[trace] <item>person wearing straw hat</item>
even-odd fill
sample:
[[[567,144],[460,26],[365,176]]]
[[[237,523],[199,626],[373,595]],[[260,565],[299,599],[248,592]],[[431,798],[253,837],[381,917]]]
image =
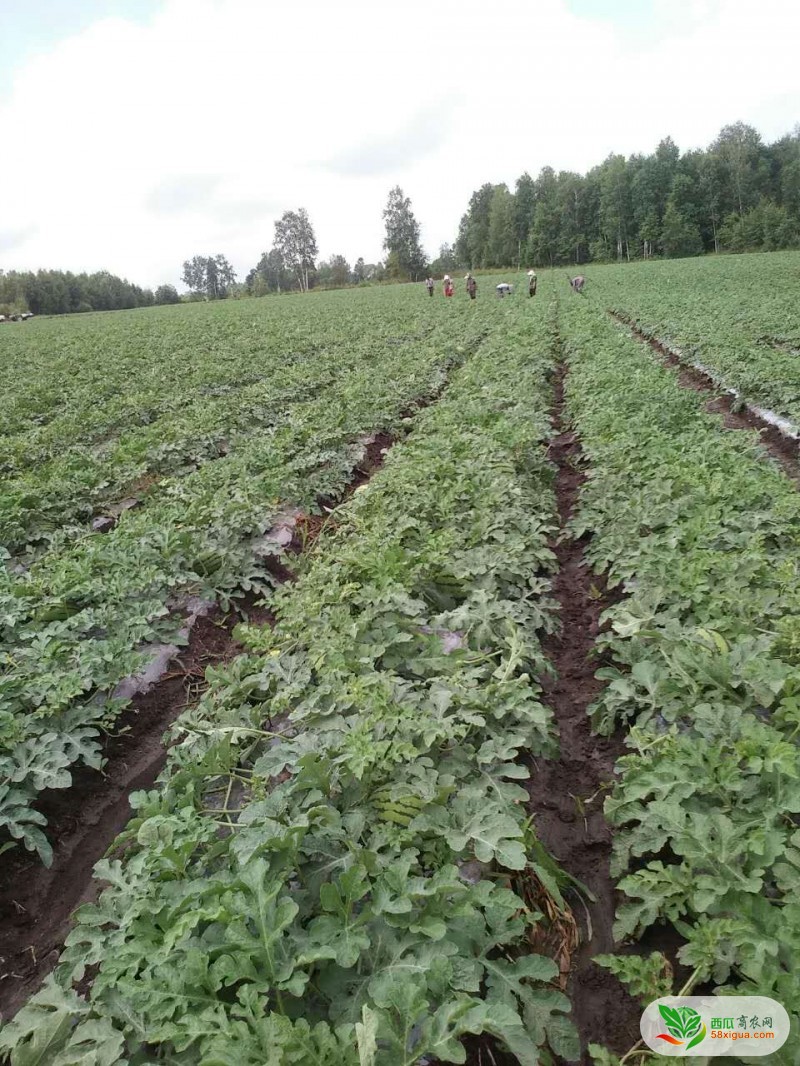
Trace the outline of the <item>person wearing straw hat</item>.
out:
[[[452,297],[454,291],[454,287],[451,279],[449,274],[445,274],[443,280],[443,292],[446,297]]]
[[[471,273],[469,273],[465,276],[466,286],[466,290],[471,300],[475,300],[477,292],[477,283]]]
[[[529,285],[529,296],[532,297],[536,295],[537,283],[537,275],[533,269],[529,269],[527,273],[528,273]]]

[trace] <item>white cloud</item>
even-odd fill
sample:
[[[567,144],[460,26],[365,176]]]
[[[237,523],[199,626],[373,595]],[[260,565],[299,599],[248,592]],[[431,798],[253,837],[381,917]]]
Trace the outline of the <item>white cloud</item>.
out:
[[[656,0],[659,37],[632,47],[621,26],[572,14],[565,0],[494,6],[475,0],[447,6],[434,0],[407,0],[401,5],[364,0],[309,0],[299,7],[270,0],[165,0],[162,11],[147,25],[105,19],[29,61],[15,76],[12,92],[0,106],[0,127],[13,144],[0,175],[3,231],[15,238],[2,266],[108,269],[147,284],[178,280],[181,260],[194,254],[224,252],[242,275],[271,243],[273,221],[286,208],[308,207],[323,254],[381,256],[381,212],[390,185],[400,183],[414,204],[429,251],[453,237],[471,191],[485,181],[509,181],[549,163],[557,169],[586,169],[612,152],[648,151],[669,132],[683,149],[706,144],[725,122],[753,121],[768,138],[780,135],[800,116],[795,55],[800,9],[788,0],[668,0]]]

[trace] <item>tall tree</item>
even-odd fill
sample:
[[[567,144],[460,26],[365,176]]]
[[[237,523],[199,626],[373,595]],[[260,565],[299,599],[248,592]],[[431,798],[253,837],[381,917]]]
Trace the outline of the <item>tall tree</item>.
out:
[[[183,266],[182,281],[189,288],[192,293],[198,295],[206,292],[207,280],[207,265],[208,257],[202,256],[195,256],[190,260],[184,261]]]
[[[560,214],[559,228],[558,261],[566,263],[571,262],[579,264],[585,260],[587,254],[585,181],[578,173],[561,171],[557,179],[557,201]]]
[[[487,182],[471,196],[467,211],[461,220],[455,247],[457,258],[472,270],[486,266],[488,251],[489,217],[495,186]]]
[[[236,283],[236,274],[228,260],[224,255],[219,254],[213,258],[213,268],[216,282],[215,287],[215,298],[225,298]]]
[[[662,239],[665,256],[673,258],[693,256],[702,252],[703,244],[698,228],[685,212],[670,198],[667,203],[663,220]]]
[[[297,212],[287,211],[275,224],[274,249],[278,251],[287,268],[295,274],[301,292],[309,291],[311,277],[315,270],[318,251],[315,234],[306,209],[300,208]]]
[[[514,196],[515,225],[517,242],[517,262],[521,262],[523,251],[527,244],[530,230],[533,220],[535,201],[535,182],[527,171],[517,179]]]
[[[630,259],[630,237],[633,225],[630,201],[629,174],[625,158],[620,155],[610,155],[601,167],[600,186],[600,226],[601,236],[608,247],[614,246],[617,260],[625,258]]]
[[[628,162],[632,169],[631,186],[631,196],[633,219],[638,232],[638,238],[643,258],[649,258],[657,253],[660,240],[664,208],[662,201],[659,179],[658,167],[655,157],[634,157]]]
[[[528,242],[528,258],[532,263],[554,265],[558,253],[560,238],[561,211],[558,199],[558,192],[556,175],[551,167],[547,166],[542,169],[535,183],[535,203],[534,214]]]
[[[413,281],[423,278],[426,268],[426,259],[420,244],[420,228],[411,208],[411,200],[404,196],[401,186],[395,186],[389,193],[386,207],[383,212],[386,230],[383,246],[388,252],[387,266],[393,276],[408,278]]]
[[[504,183],[495,187],[490,205],[486,265],[500,267],[513,265],[518,255],[518,245],[513,196]]]
[[[705,249],[716,252],[720,251],[720,238],[719,233],[722,220],[723,187],[724,183],[720,159],[711,151],[694,150],[686,154],[681,161],[680,173],[675,179],[673,191],[673,199],[680,200],[680,206],[684,209],[687,190],[685,185],[678,186],[680,176],[688,177],[692,187],[695,206],[694,218],[703,238]]]
[[[712,146],[712,150],[720,160],[725,177],[730,209],[737,211],[741,217],[746,208],[753,206],[757,198],[757,175],[761,152],[761,137],[754,128],[740,121],[723,128]]]
[[[203,295],[210,300],[222,299],[226,297],[230,289],[235,283],[236,275],[225,256],[220,254],[214,257],[208,256],[196,256],[184,262],[182,280],[195,296]]]

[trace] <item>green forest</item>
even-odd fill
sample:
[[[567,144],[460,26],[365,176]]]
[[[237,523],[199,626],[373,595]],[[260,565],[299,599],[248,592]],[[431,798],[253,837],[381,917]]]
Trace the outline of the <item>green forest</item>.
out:
[[[584,175],[545,166],[534,180],[527,172],[519,177],[512,193],[506,184],[485,184],[474,192],[461,222],[454,248],[442,247],[439,258],[448,266],[493,267],[527,264],[539,266],[661,257],[685,257],[715,251],[774,250],[795,247],[800,243],[800,125],[772,144],[765,144],[755,128],[740,122],[725,127],[707,149],[682,152],[669,136],[650,155],[612,155]]]
[[[75,274],[69,271],[49,270],[4,272],[0,269],[0,314],[8,315],[23,311],[30,311],[37,315],[127,309],[179,302],[180,298],[174,286],[162,285],[155,290],[141,287],[106,271]]]

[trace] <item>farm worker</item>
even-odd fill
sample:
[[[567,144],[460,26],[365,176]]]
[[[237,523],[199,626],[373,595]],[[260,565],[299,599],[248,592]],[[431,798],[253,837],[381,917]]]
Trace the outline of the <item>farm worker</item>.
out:
[[[537,276],[534,270],[530,269],[528,272],[529,284],[529,296],[532,297],[536,295],[537,283]]]
[[[426,280],[425,284],[427,288],[430,297],[433,297],[434,291],[434,280],[429,276]]]
[[[570,278],[570,285],[575,293],[582,293],[585,283],[586,278],[582,275],[579,275],[573,278]]]
[[[468,273],[465,278],[466,282],[466,290],[472,300],[476,299],[477,289],[477,285],[476,281],[472,275]]]
[[[443,292],[446,297],[452,297],[454,290],[452,281],[449,275],[445,273],[443,281]]]
[[[498,297],[503,297],[512,293],[512,286],[507,283],[501,283],[496,286],[496,290]]]

